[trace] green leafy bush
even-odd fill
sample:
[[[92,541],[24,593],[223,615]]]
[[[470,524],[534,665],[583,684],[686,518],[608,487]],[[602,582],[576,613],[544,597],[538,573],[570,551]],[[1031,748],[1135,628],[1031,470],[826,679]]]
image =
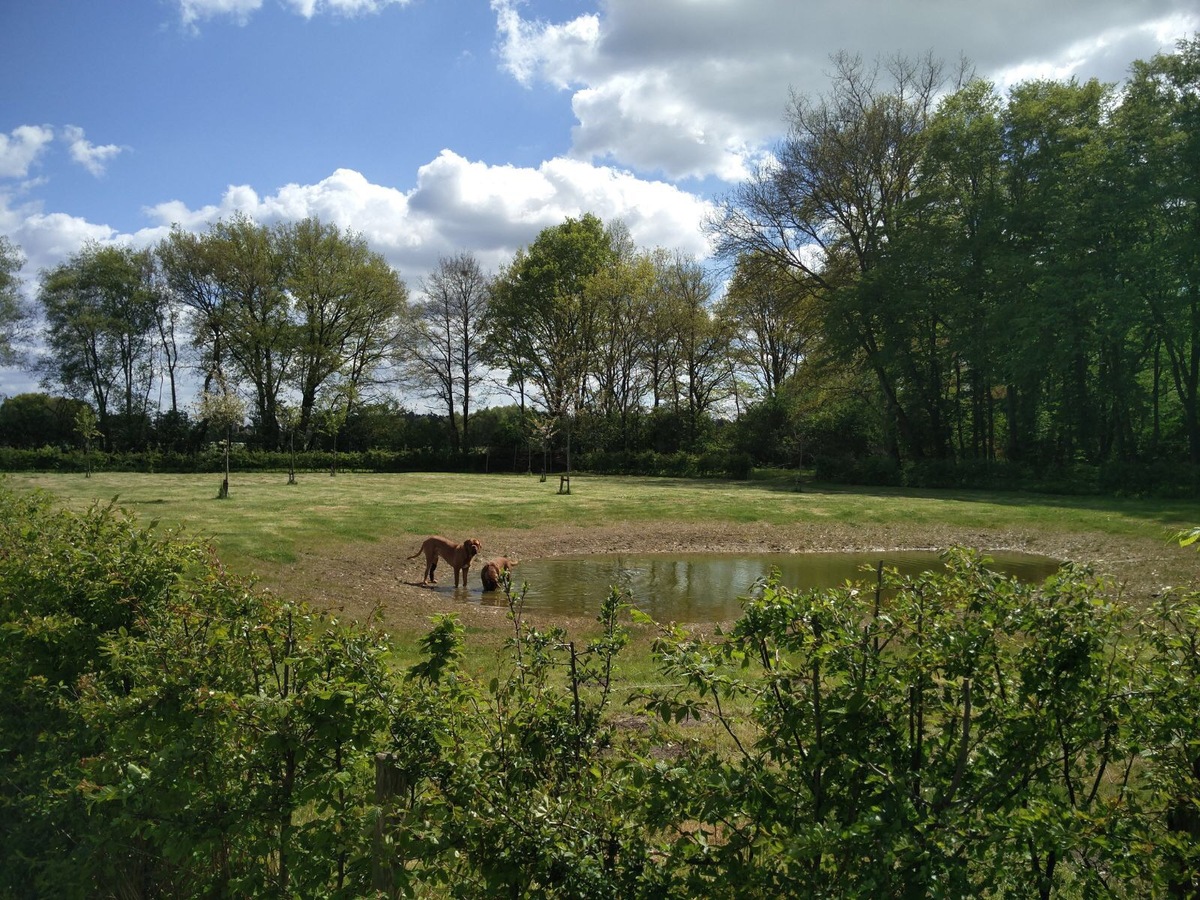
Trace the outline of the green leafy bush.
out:
[[[163,896],[355,894],[369,885],[370,858],[365,823],[371,804],[372,740],[383,723],[384,699],[389,687],[382,661],[387,648],[376,636],[345,629],[271,598],[224,574],[203,546],[156,534],[108,506],[79,515],[52,512],[43,498],[18,498],[0,489],[0,729],[6,737],[0,756],[0,843],[5,847],[0,884],[19,886],[30,896],[158,895]]]
[[[668,858],[686,892],[698,896],[1042,896],[1151,895],[1171,880],[1194,887],[1194,847],[1185,841],[1195,831],[1164,829],[1164,796],[1179,816],[1193,813],[1200,791],[1189,769],[1200,757],[1184,725],[1198,698],[1197,618],[1162,631],[1160,620],[1142,623],[1158,652],[1147,661],[1127,637],[1133,625],[1086,572],[1068,568],[1038,588],[993,575],[975,556],[959,552],[947,572],[902,579],[887,573],[876,592],[857,588],[797,593],[769,578],[733,629],[708,640],[672,630],[656,649],[678,688],[648,696],[646,705],[666,720],[705,719],[724,728],[732,753],[695,745],[683,761],[658,765],[644,775],[646,817],[658,830],[676,834]],[[1195,596],[1182,604],[1195,617]],[[1165,758],[1153,746],[1175,748]]]
[[[614,589],[603,603],[594,638],[579,644],[559,628],[540,629],[524,608],[524,590],[506,586],[511,639],[487,684],[464,661],[464,629],[453,616],[438,618],[421,643],[421,660],[404,672],[392,667],[387,636],[315,614],[228,576],[204,545],[146,527],[108,505],[77,514],[57,511],[42,495],[18,496],[0,489],[0,897],[199,896],[534,896],[564,898],[851,896],[1194,896],[1200,889],[1200,737],[1200,595],[1170,593],[1139,618],[1118,603],[1110,586],[1071,566],[1039,586],[1000,577],[969,551],[954,551],[945,570],[805,593],[765,579],[732,629],[707,632],[663,627],[655,648],[662,687],[617,697],[628,597]],[[635,699],[640,711],[615,711],[618,699]]]
[[[589,451],[578,454],[574,463],[577,470],[600,474],[637,475],[655,477],[700,478],[698,477],[745,479],[749,477],[753,461],[748,453],[712,450],[699,454],[682,452],[664,453],[644,450],[640,451]]]

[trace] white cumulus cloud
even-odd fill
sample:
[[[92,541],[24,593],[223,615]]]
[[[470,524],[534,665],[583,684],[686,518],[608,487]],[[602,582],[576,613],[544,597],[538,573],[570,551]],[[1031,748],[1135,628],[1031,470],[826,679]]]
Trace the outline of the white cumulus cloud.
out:
[[[595,14],[587,14],[562,24],[556,24],[522,19],[516,0],[492,0],[492,9],[496,12],[500,42],[500,53],[505,67],[521,84],[530,85],[537,77],[561,88],[568,88],[586,79],[588,70],[595,64],[600,38],[600,17]]]
[[[288,6],[307,19],[325,12],[346,17],[375,13],[390,5],[406,6],[412,0],[286,0]]]
[[[674,178],[741,179],[782,134],[789,91],[818,96],[829,88],[830,55],[843,50],[870,60],[902,54],[913,58],[928,52],[952,66],[965,56],[979,74],[1006,86],[1028,77],[1074,77],[1121,81],[1130,62],[1173,48],[1174,40],[1200,28],[1200,16],[1191,0],[1055,0],[994,0],[985,5],[952,0],[923,0],[918,15],[911,4],[856,0],[605,0],[599,8],[559,22],[524,17],[520,0],[492,0],[501,66],[521,84],[570,92],[576,123],[571,154],[583,160],[610,162]]]
[[[23,125],[16,128],[8,135],[0,133],[0,177],[9,178],[24,178],[28,173],[30,167],[54,138],[54,130],[48,126]]]
[[[72,159],[96,177],[103,175],[108,162],[122,152],[123,148],[114,144],[96,145],[87,140],[83,129],[77,126],[69,125],[63,129],[63,138],[66,142]]]
[[[164,232],[172,225],[195,231],[240,212],[259,222],[295,221],[311,215],[360,234],[412,283],[433,269],[439,258],[465,250],[474,253],[484,267],[493,270],[508,262],[519,247],[529,244],[542,229],[591,211],[605,221],[623,220],[640,246],[664,247],[702,258],[711,250],[700,226],[710,206],[696,196],[664,182],[643,180],[628,172],[573,159],[552,159],[536,168],[486,164],[445,150],[418,170],[416,186],[408,192],[371,182],[354,169],[339,169],[316,184],[288,184],[265,196],[248,185],[229,186],[217,202],[193,209],[178,201],[163,202],[145,210],[158,229]]]
[[[228,17],[242,23],[246,22],[252,14],[261,8],[263,0],[178,0],[182,20],[185,25],[194,27],[199,21],[221,17]]]
[[[177,0],[183,24],[194,27],[199,21],[226,17],[244,25],[263,6],[263,0]],[[412,0],[281,0],[282,5],[307,19],[325,13],[347,17],[376,13],[389,6],[407,6]]]

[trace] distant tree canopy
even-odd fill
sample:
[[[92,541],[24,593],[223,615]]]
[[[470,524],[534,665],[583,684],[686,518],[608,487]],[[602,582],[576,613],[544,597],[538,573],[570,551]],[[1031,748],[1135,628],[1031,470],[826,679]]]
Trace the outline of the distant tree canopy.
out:
[[[0,445],[24,449],[34,449],[42,447],[71,447],[76,444],[75,419],[85,401],[53,396],[42,393],[26,393],[7,398],[0,405]]]
[[[157,399],[169,393],[174,414],[176,370],[189,366],[206,388],[219,378],[246,398],[253,446],[278,449],[285,433],[309,447],[353,427],[357,405],[388,404],[407,389],[433,404],[437,445],[456,455],[490,443],[470,425],[492,386],[510,397],[527,452],[571,440],[579,450],[616,454],[741,449],[762,465],[850,459],[901,465],[1016,463],[1034,469],[1200,460],[1200,38],[1170,53],[1134,63],[1125,85],[1031,80],[1001,94],[993,84],[949,72],[931,57],[868,62],[839,53],[826,93],[790,99],[787,136],[764,165],[722,201],[706,225],[731,276],[723,291],[715,271],[665,248],[637,248],[624,224],[585,213],[544,229],[493,276],[467,250],[441,259],[410,307],[407,287],[361,237],[315,219],[266,227],[238,215],[198,235],[177,229],[152,251],[90,245],[41,278],[39,298],[50,354],[40,365],[45,384],[94,405],[109,449],[149,442]],[[11,298],[19,254],[0,244],[0,299]],[[337,434],[327,432],[338,398],[346,399]]]
[[[407,289],[381,256],[368,248],[364,239],[313,219],[268,229],[240,216],[213,226],[204,236],[176,229],[158,250],[172,298],[189,312],[193,342],[206,386],[219,376],[248,390],[259,439],[270,450],[281,446],[281,398],[288,390],[298,396],[300,431],[311,437],[314,411],[324,391],[332,391],[344,383],[359,388],[369,383],[386,360],[407,315]]]

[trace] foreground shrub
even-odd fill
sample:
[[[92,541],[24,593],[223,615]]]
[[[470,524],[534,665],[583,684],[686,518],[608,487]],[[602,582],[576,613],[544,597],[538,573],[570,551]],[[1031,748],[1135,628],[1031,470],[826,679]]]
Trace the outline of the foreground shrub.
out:
[[[667,720],[713,720],[725,730],[732,753],[696,745],[683,762],[656,766],[644,775],[647,816],[659,828],[679,834],[670,847],[671,866],[692,895],[739,897],[812,896],[1146,896],[1164,888],[1194,891],[1198,744],[1185,724],[1199,699],[1196,598],[1184,601],[1164,630],[1162,618],[1140,623],[1156,653],[1148,659],[1126,638],[1132,624],[1088,573],[1069,568],[1037,588],[991,574],[974,556],[958,552],[947,572],[908,578],[886,575],[876,592],[857,588],[799,593],[769,579],[732,630],[709,640],[670,630],[656,650],[680,688],[648,697],[648,706]],[[1192,819],[1171,826],[1168,815]]]
[[[373,776],[371,740],[382,727],[387,682],[381,660],[386,648],[376,637],[343,629],[256,591],[224,574],[203,546],[152,533],[110,507],[95,507],[82,516],[51,512],[43,498],[17,498],[0,488],[0,728],[6,739],[0,754],[0,845],[0,882],[15,896],[220,896],[357,894],[369,888],[370,859],[365,825]]]
[[[578,648],[561,629],[542,631],[523,620],[522,595],[508,587],[509,619],[514,628],[507,665],[486,687],[475,683],[458,665],[463,630],[453,618],[442,618],[424,642],[427,657],[407,674],[419,690],[401,694],[392,727],[393,746],[386,759],[395,788],[386,810],[386,870],[377,887],[421,897],[440,886],[449,886],[453,896],[599,898],[659,896],[663,874],[651,857],[653,845],[630,800],[634,795],[630,770],[620,762],[611,724],[604,716],[610,703],[615,659],[629,638],[618,618],[627,604],[618,590],[610,593],[598,616],[600,635]]]
[[[506,590],[511,639],[486,684],[463,660],[463,628],[452,615],[438,618],[422,642],[421,660],[405,672],[390,667],[388,640],[371,629],[349,628],[230,578],[203,545],[143,527],[112,507],[56,513],[43,496],[16,497],[0,488],[0,897],[200,896],[524,896],[583,898],[929,896],[1197,896],[1200,837],[1200,596],[1170,594],[1140,618],[1129,615],[1108,585],[1071,566],[1036,587],[998,576],[966,550],[949,554],[947,570],[827,591],[797,592],[768,578],[730,631],[663,630],[655,648],[667,686],[637,696],[660,724],[613,710],[628,598],[614,590],[602,605],[594,638],[578,644],[560,629],[539,629],[523,608],[523,590]]]

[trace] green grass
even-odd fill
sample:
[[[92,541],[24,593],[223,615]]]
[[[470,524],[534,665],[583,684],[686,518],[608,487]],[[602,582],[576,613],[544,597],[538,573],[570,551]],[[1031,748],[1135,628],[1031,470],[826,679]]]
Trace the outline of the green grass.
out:
[[[485,524],[499,528],[609,527],[648,528],[657,522],[703,523],[717,530],[724,523],[760,522],[766,525],[804,521],[845,525],[885,525],[900,529],[934,523],[950,528],[1048,532],[1099,532],[1119,537],[1148,537],[1159,540],[1200,521],[1200,502],[1065,497],[985,492],[809,487],[796,492],[791,479],[736,482],[593,476],[574,476],[571,495],[559,495],[556,477],[541,483],[536,477],[508,475],[304,473],[290,486],[284,473],[232,473],[229,499],[216,500],[220,476],[99,472],[91,476],[21,473],[5,476],[14,490],[46,489],[66,506],[77,509],[114,500],[143,519],[211,540],[226,564],[236,571],[251,571],[256,560],[287,564],[313,544],[374,542],[382,535],[462,534]]]
[[[898,536],[931,524],[965,532],[991,530],[1023,534],[1092,533],[1168,545],[1171,535],[1200,522],[1200,502],[1172,502],[955,491],[875,489],[807,485],[797,492],[792,476],[733,482],[575,475],[570,496],[558,494],[558,480],[506,475],[301,473],[297,485],[288,485],[285,473],[232,473],[229,500],[216,500],[220,475],[98,473],[91,476],[21,473],[2,476],[15,491],[46,489],[64,506],[79,509],[113,500],[145,521],[210,540],[229,569],[244,575],[255,571],[260,562],[288,566],[312,546],[344,545],[347,549],[407,534],[419,538],[433,532],[465,534],[484,524],[500,529],[615,528],[633,533],[652,530],[657,523],[703,524],[718,533],[723,524],[762,523],[766,526],[802,521],[839,526],[881,525]],[[494,626],[468,624],[468,667],[484,680],[505,667],[512,624],[497,616]],[[655,629],[635,625],[632,644],[618,666],[618,686],[623,694],[663,679],[649,652]],[[397,666],[406,667],[419,659],[417,640],[429,628],[426,618],[401,619],[393,630]]]

